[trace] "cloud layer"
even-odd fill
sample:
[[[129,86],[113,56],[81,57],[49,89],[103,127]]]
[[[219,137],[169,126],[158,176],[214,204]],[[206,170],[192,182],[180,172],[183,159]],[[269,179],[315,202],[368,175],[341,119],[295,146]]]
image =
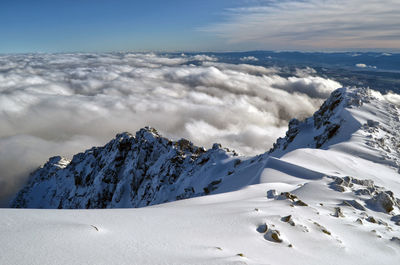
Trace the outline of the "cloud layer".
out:
[[[173,57],[150,54],[115,53],[107,54],[12,55],[0,57],[0,197],[5,197],[12,193],[26,180],[28,172],[45,162],[50,156],[57,155],[70,156],[94,145],[102,145],[122,131],[134,132],[145,125],[153,126],[166,136],[176,139],[184,136],[198,145],[210,147],[212,143],[219,142],[244,154],[253,154],[267,151],[276,139],[284,134],[288,121],[294,117],[303,118],[312,114],[332,90],[340,86],[337,82],[312,75],[312,68],[299,70],[299,75],[286,78],[279,75],[279,69],[243,64],[236,65],[218,62],[217,58],[203,55],[191,56],[182,55]]]
[[[227,12],[225,21],[210,25],[201,30],[213,33],[227,40],[230,45],[241,47],[240,44],[246,44],[247,50],[249,46],[258,49],[302,49],[307,50],[324,49],[377,48],[398,49],[400,45],[400,1],[396,0],[289,0],[283,1],[273,0],[251,1],[246,7],[230,9]]]

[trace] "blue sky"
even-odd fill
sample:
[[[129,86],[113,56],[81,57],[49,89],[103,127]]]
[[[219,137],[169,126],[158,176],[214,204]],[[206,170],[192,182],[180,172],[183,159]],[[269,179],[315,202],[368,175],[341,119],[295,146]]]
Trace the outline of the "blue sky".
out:
[[[87,51],[218,51],[263,49],[274,50],[300,50],[393,49],[400,47],[400,5],[398,0],[282,0],[201,0],[197,1],[185,0],[149,0],[145,1],[125,0],[29,0],[0,0],[0,52],[54,52]]]
[[[191,49],[195,50],[205,48],[216,39],[208,34],[199,32],[197,28],[217,19],[218,13],[225,8],[232,6],[231,1],[193,1],[175,0],[171,1],[159,0],[136,1],[120,0],[52,0],[48,1],[40,0],[35,1],[3,0],[0,3],[0,28],[1,36],[0,51],[6,52],[33,51],[61,51],[92,50],[96,51],[109,50],[156,50]]]

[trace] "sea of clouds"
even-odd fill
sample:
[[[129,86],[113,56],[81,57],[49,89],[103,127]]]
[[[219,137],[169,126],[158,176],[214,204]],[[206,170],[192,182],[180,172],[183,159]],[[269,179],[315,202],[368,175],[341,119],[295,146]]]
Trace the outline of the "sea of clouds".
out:
[[[299,69],[290,77],[282,77],[279,68],[266,68],[248,64],[231,64],[219,62],[216,57],[204,55],[162,55],[150,53],[112,53],[108,54],[62,54],[0,55],[0,201],[15,193],[28,178],[29,172],[47,161],[50,156],[59,155],[68,157],[93,146],[103,145],[120,132],[127,131],[132,133],[145,126],[156,127],[164,136],[176,139],[184,137],[199,145],[209,148],[215,141],[244,154],[255,154],[267,151],[279,136],[283,136],[290,118],[304,118],[311,115],[339,84],[335,81],[316,76],[312,68]]]

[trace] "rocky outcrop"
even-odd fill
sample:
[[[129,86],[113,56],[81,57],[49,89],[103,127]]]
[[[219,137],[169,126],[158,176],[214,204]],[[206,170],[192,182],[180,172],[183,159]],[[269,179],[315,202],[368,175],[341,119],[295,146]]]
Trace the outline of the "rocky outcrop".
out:
[[[292,119],[289,123],[289,127],[284,138],[279,138],[269,153],[272,153],[276,151],[285,151],[288,147],[295,139],[298,136],[299,132],[307,128],[308,130],[312,129],[314,133],[313,138],[307,140],[312,143],[310,147],[319,148],[336,134],[340,128],[341,123],[340,112],[349,103],[347,98],[345,89],[338,89],[332,93],[330,97],[326,100],[317,112],[311,117],[303,121],[300,121],[296,119]]]
[[[221,176],[207,174],[213,171],[212,165],[237,154],[223,149],[219,145],[215,145],[209,150],[195,146],[188,140],[171,141],[159,135],[155,129],[146,127],[137,132],[135,136],[128,133],[119,134],[111,141],[102,147],[94,147],[84,152],[76,155],[69,161],[60,157],[53,157],[43,166],[31,174],[29,183],[20,191],[12,202],[10,207],[25,208],[100,208],[123,207],[139,207],[207,194],[217,189],[222,180]]]
[[[351,89],[341,88],[334,91],[330,96],[323,104],[318,111],[315,112],[313,116],[302,121],[296,119],[292,119],[289,124],[285,137],[276,139],[278,140],[269,151],[270,154],[277,155],[284,153],[290,150],[303,147],[314,148],[324,148],[332,138],[340,132],[344,122],[343,112],[346,108],[350,108],[359,106],[366,102],[370,102],[371,96],[368,89]],[[306,138],[302,137],[300,131],[307,134]]]
[[[349,176],[344,177],[334,177],[334,181],[329,184],[330,188],[337,191],[342,192],[351,191],[355,196],[359,197],[359,201],[364,201],[365,205],[370,209],[376,211],[380,211],[386,213],[390,213],[396,208],[400,209],[400,199],[396,198],[393,192],[385,189],[374,184],[373,180],[363,179],[359,179]],[[347,200],[342,202],[342,206],[343,205],[352,207],[358,210],[365,211],[366,209],[363,205],[356,200]],[[338,218],[339,213],[334,215]]]

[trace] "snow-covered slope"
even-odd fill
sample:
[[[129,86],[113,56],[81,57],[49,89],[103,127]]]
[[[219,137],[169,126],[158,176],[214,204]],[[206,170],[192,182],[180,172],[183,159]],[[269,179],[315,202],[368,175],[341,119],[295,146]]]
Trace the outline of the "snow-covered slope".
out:
[[[207,194],[200,197],[137,209],[73,210],[58,210],[4,209],[0,211],[0,264],[74,264],[397,264],[400,259],[400,202],[399,147],[399,110],[378,93],[367,89],[345,88],[335,91],[314,116],[301,122],[293,120],[285,137],[280,139],[268,153],[253,157],[239,157],[216,146],[208,151],[190,145],[187,141],[170,143],[150,128],[142,130],[134,137],[127,134],[120,135],[104,147],[91,149],[74,157],[71,162],[54,157],[44,167],[33,173],[31,181],[18,195],[12,205],[19,207],[86,207],[89,198],[91,207],[119,207],[142,206]],[[178,173],[172,181],[161,182],[171,168]],[[108,179],[107,169],[115,171],[114,178]],[[105,191],[109,192],[106,200],[97,199]],[[176,156],[184,162],[176,164],[171,161]],[[139,175],[132,172],[146,167]],[[77,182],[74,176],[86,177]],[[26,249],[21,256],[20,249]]]
[[[300,187],[295,184],[274,183],[254,185],[235,192],[206,196],[138,209],[74,210],[8,209],[0,209],[0,264],[30,264],[34,265],[55,264],[63,265],[80,264],[108,265],[113,264],[183,264],[323,264],[397,264],[400,256],[399,227],[390,221],[387,214],[368,209],[364,211],[348,206],[342,205],[342,199],[351,200],[353,194],[348,190],[343,193],[333,190],[329,186],[330,179],[323,179]],[[267,197],[265,192],[273,189],[279,191],[291,191],[309,206],[293,205],[292,201],[283,197]],[[335,207],[340,207],[343,214],[336,215]]]

